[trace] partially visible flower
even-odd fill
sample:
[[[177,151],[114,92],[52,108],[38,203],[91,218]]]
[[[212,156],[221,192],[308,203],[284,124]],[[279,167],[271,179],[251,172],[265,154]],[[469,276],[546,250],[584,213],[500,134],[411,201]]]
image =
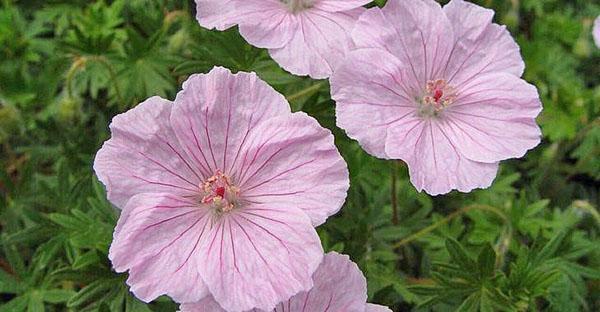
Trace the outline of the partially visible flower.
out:
[[[337,103],[336,111],[337,123],[369,153],[381,158],[403,160],[408,164],[411,181],[419,191],[423,190],[432,195],[443,194],[455,189],[465,192],[490,186],[496,175],[499,161],[522,156],[540,142],[541,132],[535,120],[542,108],[537,89],[520,78],[525,67],[517,45],[505,27],[492,23],[494,11],[460,0],[453,0],[442,9],[434,0],[390,0],[383,9],[371,8],[361,16],[352,34],[357,49],[349,53],[346,59],[331,78],[332,97]]]
[[[314,274],[314,286],[311,290],[297,294],[288,300],[280,303],[271,311],[276,312],[315,312],[319,311],[338,312],[392,312],[387,307],[366,303],[367,297],[367,285],[364,277],[357,265],[350,260],[348,256],[330,252],[324,257],[323,261]],[[196,303],[181,304],[181,312],[226,312],[210,296]],[[262,310],[250,310],[256,312]]]
[[[595,20],[593,30],[593,35],[595,43],[598,48],[600,48],[600,16],[598,16]]]
[[[197,6],[197,19],[201,26],[212,29],[224,30],[237,24],[241,34],[250,44],[262,48],[267,48],[272,57],[286,70],[297,75],[308,75],[313,78],[320,79],[329,77],[334,69],[343,58],[352,45],[349,33],[358,17],[364,10],[363,6],[372,0],[196,0]]]
[[[112,138],[106,142],[96,156],[94,167],[99,178],[106,185],[109,199],[123,210],[116,228],[109,256],[117,272],[129,271],[128,283],[136,297],[149,302],[164,293],[179,302],[195,302],[211,294],[228,311],[242,311],[254,308],[271,309],[278,303],[313,286],[312,277],[324,254],[314,227],[339,210],[344,201],[349,184],[346,165],[335,147],[332,134],[304,113],[291,113],[286,99],[253,74],[243,73],[234,74],[223,68],[215,68],[208,74],[193,75],[184,84],[173,103],[157,97],[150,98],[133,109],[114,118],[111,125]]]

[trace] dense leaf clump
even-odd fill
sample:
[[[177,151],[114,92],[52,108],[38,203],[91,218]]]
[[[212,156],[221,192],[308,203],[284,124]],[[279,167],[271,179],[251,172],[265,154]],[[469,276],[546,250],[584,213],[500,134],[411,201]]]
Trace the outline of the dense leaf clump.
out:
[[[78,1],[0,1],[0,311],[176,311],[177,305],[165,297],[147,305],[132,297],[125,283],[126,275],[113,272],[107,255],[118,213],[107,201],[103,186],[97,181],[91,167],[95,153],[109,135],[107,126],[111,118],[155,94],[172,100],[189,73],[208,72],[215,64],[237,71],[253,71],[288,98],[294,111],[305,111],[334,133],[337,145],[349,166],[352,184],[343,210],[318,229],[325,250],[347,253],[360,267],[368,279],[369,301],[387,305],[397,311],[600,311],[600,215],[597,210],[600,200],[600,50],[592,42],[591,29],[594,18],[600,14],[600,4],[584,0],[479,0],[474,2],[496,10],[496,22],[507,25],[520,46],[527,67],[524,78],[537,86],[545,107],[539,120],[544,134],[543,143],[521,159],[504,162],[493,187],[466,194],[456,192],[435,198],[414,190],[404,163],[372,158],[335,126],[334,102],[330,98],[328,82],[294,76],[282,70],[263,50],[250,47],[239,35],[237,29],[221,32],[204,30],[196,23],[193,1]],[[373,5],[383,5],[384,0],[376,0]]]

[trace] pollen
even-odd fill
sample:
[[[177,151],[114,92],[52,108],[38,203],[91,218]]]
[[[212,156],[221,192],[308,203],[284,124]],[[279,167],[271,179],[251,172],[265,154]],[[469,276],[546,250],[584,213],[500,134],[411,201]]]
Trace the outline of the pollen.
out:
[[[420,111],[421,115],[430,116],[436,116],[455,101],[457,96],[456,89],[448,84],[445,80],[441,79],[430,80],[426,83],[424,95],[421,101],[421,107]]]
[[[218,169],[215,174],[199,185],[202,196],[201,203],[209,206],[219,213],[229,212],[239,206],[239,196],[240,190],[232,183],[230,178]]]

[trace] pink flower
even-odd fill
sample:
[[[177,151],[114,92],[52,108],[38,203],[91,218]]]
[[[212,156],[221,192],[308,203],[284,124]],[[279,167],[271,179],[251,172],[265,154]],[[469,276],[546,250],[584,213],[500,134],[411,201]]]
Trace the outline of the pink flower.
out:
[[[271,309],[278,303],[314,286],[311,277],[323,258],[323,251],[314,227],[339,210],[344,201],[349,184],[346,164],[335,147],[332,134],[304,113],[291,113],[286,99],[252,73],[233,74],[225,68],[215,68],[208,74],[193,75],[184,84],[173,103],[157,97],[150,98],[133,109],[114,118],[111,125],[112,136],[97,154],[94,167],[99,178],[106,185],[109,199],[123,210],[114,234],[109,256],[117,272],[129,271],[128,283],[136,297],[149,302],[164,293],[179,302],[195,302],[210,294],[228,311],[241,311],[254,308]]]
[[[308,291],[302,292],[285,301],[278,304],[272,312],[314,312],[318,311],[341,312],[392,312],[387,307],[365,303],[367,299],[367,286],[366,281],[358,266],[351,261],[348,256],[332,252],[324,257],[323,261],[314,274],[314,288]],[[210,295],[197,303],[183,304],[180,312],[225,312]]]
[[[335,68],[352,45],[349,33],[358,17],[365,10],[361,6],[372,0],[196,0],[197,6],[197,19],[203,27],[224,30],[238,24],[241,35],[251,44],[258,47],[268,49],[273,59],[280,64],[283,68],[296,75],[309,75],[313,78],[320,79],[329,77]]]
[[[595,20],[593,28],[593,36],[596,46],[600,48],[600,16],[598,16]]]
[[[412,182],[419,191],[424,190],[432,195],[443,194],[455,189],[464,192],[489,186],[495,177],[499,161],[510,158],[521,157],[530,149],[539,144],[541,133],[535,119],[541,111],[541,103],[536,88],[521,79],[524,67],[519,48],[505,27],[492,23],[493,11],[461,0],[453,0],[443,8],[433,0],[390,0],[383,9],[373,8],[362,14],[352,33],[357,49],[349,53],[345,61],[331,78],[332,97],[337,101],[337,123],[351,137],[357,140],[367,152],[380,158],[404,160],[408,165]]]

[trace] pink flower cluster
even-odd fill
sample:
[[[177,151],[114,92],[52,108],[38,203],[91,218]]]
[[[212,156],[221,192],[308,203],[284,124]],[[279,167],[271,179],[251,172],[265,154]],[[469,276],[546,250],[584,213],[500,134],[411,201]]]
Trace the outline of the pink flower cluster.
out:
[[[122,210],[108,256],[117,272],[129,271],[128,285],[137,297],[147,302],[166,294],[181,304],[182,311],[285,311],[382,312],[390,309],[366,303],[366,282],[358,267],[345,256],[334,253],[324,255],[315,227],[337,212],[344,203],[349,184],[347,166],[335,146],[332,134],[305,113],[292,113],[286,99],[252,73],[233,73],[219,66],[207,74],[191,75],[173,102],[155,96],[113,119],[110,127],[112,136],[97,153],[93,169],[106,186],[109,200]],[[380,158],[404,160],[408,164],[411,180],[416,188],[437,196],[455,189],[465,192],[491,185],[501,160],[520,157],[540,142],[541,132],[535,120],[542,108],[536,88],[521,79],[524,67],[519,48],[505,28],[492,22],[494,12],[461,0],[453,0],[443,8],[433,0],[389,0],[384,8],[364,9],[367,0],[197,0],[198,20],[205,27],[222,30],[235,25],[251,44],[269,49],[271,56],[291,73],[319,78],[331,77],[331,94],[336,103],[337,123],[369,153]]]
[[[350,137],[356,139],[367,152],[379,158],[403,160],[408,164],[411,180],[417,189],[435,195],[447,193],[454,189],[465,192],[490,186],[498,170],[499,161],[522,156],[540,142],[541,132],[535,120],[542,108],[537,89],[520,78],[525,67],[518,46],[505,28],[492,22],[494,11],[460,0],[453,0],[443,8],[434,0],[389,0],[384,8],[363,9],[358,7],[368,1],[314,0],[197,0],[198,20],[204,27],[224,29],[238,23],[242,34],[252,45],[269,48],[273,58],[294,74],[306,74],[320,78],[331,75],[331,94],[336,103],[337,125],[345,130]],[[339,19],[349,20],[334,27],[330,23]],[[315,55],[319,55],[330,66],[326,66]],[[328,17],[326,22],[315,16]]]

